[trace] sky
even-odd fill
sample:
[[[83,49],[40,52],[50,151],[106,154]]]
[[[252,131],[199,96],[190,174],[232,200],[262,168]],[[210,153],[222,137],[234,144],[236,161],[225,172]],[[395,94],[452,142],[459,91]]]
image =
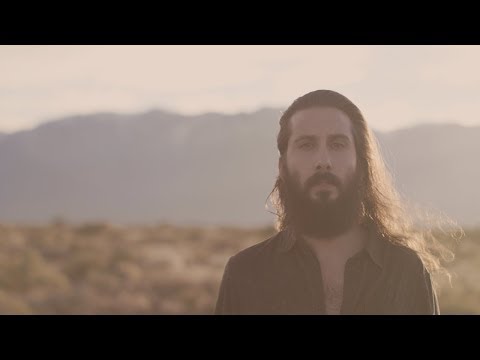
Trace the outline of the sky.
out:
[[[12,46],[2,45],[0,49],[0,132],[10,133],[34,127],[44,122],[69,116],[102,112],[139,113],[156,109],[162,109],[188,115],[210,112],[234,113],[255,111],[263,107],[285,108],[296,98],[312,90],[327,89],[338,91],[352,100],[362,111],[371,127],[376,130],[387,131],[424,123],[455,123],[468,126],[480,124],[480,46],[393,46],[238,46],[99,46]]]

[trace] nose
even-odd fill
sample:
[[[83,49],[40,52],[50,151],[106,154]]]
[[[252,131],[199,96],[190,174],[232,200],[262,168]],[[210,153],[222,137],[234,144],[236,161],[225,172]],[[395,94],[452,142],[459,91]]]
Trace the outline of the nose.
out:
[[[327,150],[325,149],[319,149],[316,159],[316,165],[315,167],[316,171],[321,170],[331,170],[332,168],[330,157]]]

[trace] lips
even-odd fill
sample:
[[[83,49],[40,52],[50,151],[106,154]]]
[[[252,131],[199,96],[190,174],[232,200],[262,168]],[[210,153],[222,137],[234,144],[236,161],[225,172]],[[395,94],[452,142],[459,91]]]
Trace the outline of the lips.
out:
[[[323,180],[325,181],[320,181],[315,183],[315,185],[332,185],[332,186],[334,185],[330,182]]]
[[[335,185],[325,182],[320,182],[318,183],[317,183],[313,186],[316,187],[332,187]]]

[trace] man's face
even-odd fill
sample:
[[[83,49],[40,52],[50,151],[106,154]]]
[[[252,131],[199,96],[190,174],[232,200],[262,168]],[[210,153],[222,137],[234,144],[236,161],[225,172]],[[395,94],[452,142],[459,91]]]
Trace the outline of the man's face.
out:
[[[291,207],[301,219],[305,231],[309,231],[320,236],[333,236],[343,232],[350,226],[358,209],[358,186],[357,159],[353,135],[350,120],[346,114],[337,109],[329,107],[315,107],[296,112],[290,120],[291,135],[289,139],[286,155],[284,173],[287,189],[293,202]]]

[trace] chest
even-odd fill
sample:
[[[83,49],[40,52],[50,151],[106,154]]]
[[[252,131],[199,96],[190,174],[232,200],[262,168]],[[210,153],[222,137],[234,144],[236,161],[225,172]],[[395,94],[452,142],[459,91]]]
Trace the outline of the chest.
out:
[[[325,302],[325,309],[327,314],[340,314],[342,304],[343,300],[344,290],[344,264],[325,264],[321,266],[322,270],[322,280],[323,290]]]

